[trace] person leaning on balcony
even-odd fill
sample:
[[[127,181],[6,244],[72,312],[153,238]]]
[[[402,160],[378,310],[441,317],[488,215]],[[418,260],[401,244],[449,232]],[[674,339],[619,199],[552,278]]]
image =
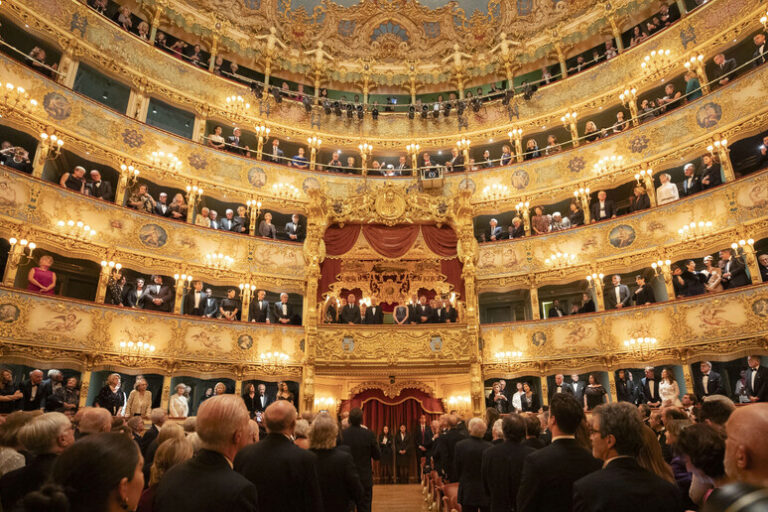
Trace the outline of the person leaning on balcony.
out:
[[[531,220],[531,226],[533,230],[534,234],[543,234],[549,232],[550,226],[550,220],[549,216],[545,214],[543,208],[540,206],[536,206],[534,209],[534,214]]]
[[[149,194],[148,189],[146,184],[140,184],[137,189],[132,192],[128,199],[127,206],[131,208],[147,213],[153,213],[156,205],[156,202],[153,197]]]
[[[671,182],[671,175],[664,173],[658,177],[661,183],[656,192],[657,202],[659,206],[675,201],[679,199],[679,192],[677,186]]]
[[[125,417],[139,416],[143,418],[148,418],[152,403],[152,393],[147,388],[147,381],[143,378],[137,378],[133,389],[130,393],[125,408]]]
[[[650,208],[650,200],[643,185],[637,184],[634,188],[634,194],[630,200],[630,208],[631,212],[641,211]]]
[[[82,193],[85,193],[86,180],[85,176],[86,172],[85,168],[81,166],[76,166],[71,173],[66,172],[62,174],[59,184],[64,188]]]
[[[765,64],[768,60],[768,46],[766,43],[766,36],[764,33],[760,33],[755,35],[753,39],[756,49],[753,55],[754,62],[752,67],[757,67],[760,65]]]
[[[616,217],[616,209],[613,200],[607,198],[607,193],[603,190],[598,192],[596,203],[592,203],[591,210],[592,217],[590,222],[594,222],[611,219]]]

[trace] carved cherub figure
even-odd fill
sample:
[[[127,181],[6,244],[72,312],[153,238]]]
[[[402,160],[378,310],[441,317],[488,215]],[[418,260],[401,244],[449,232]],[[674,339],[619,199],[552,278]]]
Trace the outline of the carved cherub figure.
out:
[[[511,55],[510,46],[520,47],[521,45],[519,42],[510,40],[507,39],[507,35],[505,32],[501,32],[499,35],[500,42],[494,47],[490,51],[491,54],[495,53],[499,50],[503,59],[504,60],[508,60]]]
[[[470,59],[473,58],[469,55],[460,51],[460,47],[458,43],[454,43],[453,48],[454,52],[442,60],[443,64],[448,62],[453,59],[453,64],[455,69],[462,69],[463,67],[462,58]]]
[[[324,59],[327,57],[331,61],[335,61],[334,57],[329,54],[323,50],[323,42],[318,40],[316,49],[303,52],[306,55],[314,55],[314,66],[317,68],[323,68]]]
[[[272,56],[274,53],[276,45],[280,46],[283,50],[287,48],[285,44],[276,36],[277,30],[273,25],[269,30],[269,34],[259,36],[255,36],[254,39],[259,40],[266,39],[266,42],[264,52],[267,56]]]

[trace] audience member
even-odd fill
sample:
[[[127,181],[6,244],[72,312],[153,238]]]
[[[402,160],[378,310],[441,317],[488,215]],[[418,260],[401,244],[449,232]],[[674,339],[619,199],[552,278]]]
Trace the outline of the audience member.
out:
[[[620,309],[629,306],[632,296],[629,289],[626,285],[621,284],[621,277],[617,274],[611,277],[612,285],[605,289],[604,294],[605,310]]]
[[[725,262],[722,271],[722,283],[724,289],[730,289],[751,284],[750,280],[746,273],[744,263],[734,254],[734,250],[728,248],[720,251],[719,256],[720,260]]]
[[[411,460],[411,438],[407,431],[406,427],[403,423],[399,428],[399,432],[395,433],[394,441],[396,476],[396,482],[400,484],[409,484],[409,468]]]
[[[714,56],[713,61],[715,65],[715,70],[712,77],[711,76],[712,81],[717,81],[720,86],[726,85],[734,76],[733,72],[734,72],[737,66],[736,60],[732,58],[727,60],[722,52]]]
[[[644,185],[637,184],[634,188],[634,194],[631,198],[630,203],[630,211],[633,212],[645,210],[651,207],[650,199],[646,192]]]
[[[328,511],[342,511],[349,510],[350,503],[354,503],[357,508],[364,506],[363,499],[365,492],[352,455],[336,445],[338,434],[338,427],[335,421],[326,413],[321,413],[313,420],[309,433],[310,450],[316,455],[317,465],[317,471],[322,498],[323,510]]]
[[[488,509],[489,501],[483,486],[481,470],[484,452],[490,448],[491,444],[483,439],[487,427],[484,421],[480,418],[475,417],[470,420],[468,425],[469,437],[457,443],[455,448],[454,459],[459,480],[458,497],[458,502],[462,507],[462,511],[475,512]]]
[[[498,224],[497,219],[493,218],[490,221],[490,230],[489,241],[496,241],[501,239],[502,232],[502,228]]]
[[[507,238],[511,240],[516,238],[520,238],[525,236],[525,230],[524,225],[522,219],[517,216],[513,218],[512,223],[509,227]]]
[[[563,218],[560,212],[555,212],[552,214],[552,218],[550,226],[550,232],[562,231],[570,228],[571,224],[569,218]]]
[[[688,196],[699,192],[702,190],[701,183],[701,179],[695,172],[695,166],[691,163],[689,163],[684,166],[684,172],[685,178],[682,185],[683,191],[683,196]]]
[[[701,182],[700,180],[702,191],[722,184],[721,164],[712,156],[708,154],[702,157],[702,162],[703,166],[701,174]]]
[[[768,404],[756,404],[749,407],[737,408],[725,424],[726,434],[724,461],[724,467],[726,474],[731,480],[740,481],[755,485],[765,486],[768,481],[768,439],[765,434],[768,430]]]
[[[32,165],[29,158],[29,154],[24,148],[11,146],[9,142],[7,146],[0,150],[1,164],[6,166],[28,174],[32,174]]]
[[[38,266],[30,269],[27,276],[28,282],[27,290],[46,295],[55,295],[55,289],[57,278],[55,272],[50,269],[54,262],[53,256],[45,254],[39,258]]]
[[[765,33],[761,32],[752,37],[756,48],[752,56],[753,61],[753,67],[757,67],[764,64],[768,61],[768,45],[766,45],[766,37]]]
[[[86,186],[86,194],[106,201],[111,201],[113,192],[111,183],[103,181],[101,177],[101,173],[97,170],[91,170],[90,175],[91,181]]]
[[[71,173],[67,172],[63,173],[60,179],[59,183],[61,187],[81,193],[85,193],[86,181],[85,174],[86,176],[86,169],[81,166],[76,166]]]
[[[613,200],[607,199],[607,194],[604,190],[598,191],[598,193],[596,202],[591,205],[591,220],[593,223],[599,221],[611,218],[615,218],[617,214]]]
[[[158,486],[167,472],[173,467],[187,461],[193,457],[194,453],[193,443],[188,438],[182,437],[176,437],[164,441],[157,449],[151,466],[150,475],[148,482],[148,486],[142,493],[136,512],[152,512],[154,509],[154,501]]]
[[[94,401],[94,406],[103,408],[110,412],[111,416],[122,416],[125,408],[126,399],[125,394],[120,387],[121,383],[121,378],[119,374],[115,373],[109,375],[106,383],[100,391]]]
[[[668,112],[680,106],[682,98],[682,93],[676,89],[675,85],[671,83],[667,83],[665,87],[665,96],[656,100],[656,101],[662,112]]]
[[[264,219],[260,223],[259,228],[259,232],[260,236],[268,238],[277,239],[277,233],[275,225],[272,222],[272,215],[269,211],[264,214]]]
[[[109,433],[111,429],[113,417],[109,410],[99,407],[86,407],[79,410],[74,419],[77,426],[77,435],[78,439],[91,435],[101,433]]]
[[[637,287],[633,293],[635,304],[639,306],[655,303],[656,301],[655,295],[652,287],[646,285],[645,277],[641,275],[636,275],[635,280]]]
[[[363,413],[360,408],[353,408],[349,414],[349,427],[343,430],[341,434],[341,446],[346,446],[351,453],[364,490],[362,499],[357,502],[357,512],[371,512],[373,479],[371,460],[381,460],[381,453],[375,435],[362,425]]]
[[[132,208],[147,213],[154,213],[156,204],[156,202],[148,192],[147,184],[140,184],[130,195],[127,202],[129,208]]]
[[[545,215],[542,206],[537,206],[533,208],[534,214],[531,218],[531,227],[535,235],[536,234],[544,234],[549,232],[550,225],[550,221],[549,216]]]
[[[689,71],[684,74],[685,84],[685,93],[686,101],[689,102],[693,101],[701,97],[703,94],[701,87],[700,82],[697,75],[695,71]]]
[[[571,201],[569,205],[570,212],[569,217],[570,225],[573,227],[579,226],[584,224],[584,213],[579,204],[575,201]]]
[[[517,502],[524,461],[526,457],[536,450],[520,444],[525,436],[525,425],[523,420],[519,415],[511,414],[498,421],[502,421],[503,442],[492,446],[482,453],[481,477],[485,493],[489,498],[489,512],[507,512],[514,509]]]
[[[189,411],[189,403],[186,394],[186,385],[182,383],[178,383],[175,388],[176,393],[170,398],[169,409],[170,416],[176,418],[187,418]]]
[[[226,138],[225,149],[230,152],[241,155],[246,156],[250,156],[250,150],[248,146],[241,146],[241,129],[236,127],[233,131],[233,135]]]
[[[597,379],[596,374],[589,374],[588,379],[588,383],[584,391],[584,399],[583,404],[585,412],[587,411],[591,411],[599,405],[608,401],[607,391]]]
[[[702,506],[713,493],[718,493],[717,488],[728,482],[724,467],[725,443],[725,433],[723,429],[717,428],[704,424],[694,424],[683,430],[677,435],[675,446],[686,461],[687,467],[693,476],[692,486],[697,485],[710,489],[704,493],[701,503],[695,500],[693,501]]]
[[[748,356],[748,369],[746,375],[746,392],[750,402],[768,402],[768,368],[761,365],[761,360],[760,356],[754,355]]]

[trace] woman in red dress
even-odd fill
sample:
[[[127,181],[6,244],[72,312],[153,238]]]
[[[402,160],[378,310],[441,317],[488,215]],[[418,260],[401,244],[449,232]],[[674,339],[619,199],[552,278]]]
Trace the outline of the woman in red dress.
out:
[[[39,266],[30,269],[28,276],[28,290],[48,295],[55,295],[54,289],[56,284],[56,274],[50,269],[54,261],[52,256],[48,255],[44,255],[40,257]]]

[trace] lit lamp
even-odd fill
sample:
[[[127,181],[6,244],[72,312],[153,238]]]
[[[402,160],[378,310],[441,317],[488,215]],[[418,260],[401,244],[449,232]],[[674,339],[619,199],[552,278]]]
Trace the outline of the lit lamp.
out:
[[[764,27],[765,30],[768,30],[768,12],[766,12],[766,15],[762,16],[760,19],[760,21]]]
[[[14,285],[19,266],[23,263],[25,264],[33,259],[33,253],[36,247],[35,243],[31,242],[25,238],[17,239],[15,236],[8,239],[11,246],[8,254],[8,258],[3,277],[3,285],[7,287],[13,287]]]
[[[701,90],[703,94],[709,94],[709,89],[708,80],[703,63],[704,57],[701,53],[693,56],[687,61],[684,64],[685,68],[689,70],[693,70],[696,74],[700,84]]]
[[[151,152],[150,161],[153,166],[166,171],[175,171],[179,170],[181,166],[181,162],[178,157],[171,153],[166,153],[162,151],[157,152]]]
[[[256,221],[261,213],[262,203],[261,199],[249,199],[246,201],[246,205],[249,221],[249,232],[251,236],[255,236],[256,225]]]
[[[735,175],[730,158],[726,138],[713,140],[715,141],[707,147],[707,150],[714,159],[715,155],[719,158],[723,173],[726,181],[729,182],[735,180]]]
[[[464,161],[464,166],[465,174],[467,174],[470,166],[469,157],[469,149],[471,145],[471,140],[467,138],[463,138],[457,141],[457,146],[459,150],[462,154]]]
[[[693,222],[684,225],[677,231],[683,241],[691,241],[703,238],[709,234],[712,230],[713,223],[710,221],[701,221],[697,222]]]
[[[106,291],[109,279],[113,271],[119,271],[122,267],[122,265],[113,261],[101,260],[101,268],[98,281],[95,302],[104,304]]]
[[[752,282],[752,284],[759,284],[761,280],[760,268],[758,264],[754,247],[754,239],[750,238],[746,240],[742,239],[737,242],[732,243],[731,247],[733,251],[733,257],[740,256],[747,266],[748,266]]]
[[[320,411],[324,410],[331,411],[335,410],[336,406],[336,400],[332,397],[319,397],[314,399],[314,409]]]
[[[265,139],[270,133],[270,129],[263,124],[255,127],[255,132],[258,137],[257,152],[257,159],[261,161],[263,154],[263,147]]]
[[[522,140],[523,130],[520,128],[514,128],[507,133],[511,145],[515,148],[516,162],[523,162],[523,151]]]
[[[501,365],[505,366],[506,372],[510,373],[519,365],[523,355],[522,351],[501,351],[494,354],[494,359]]]
[[[142,364],[144,358],[148,357],[154,353],[156,349],[154,345],[141,341],[136,342],[130,341],[122,341],[119,343],[121,359],[124,364],[131,366],[137,366]]]
[[[625,107],[629,108],[633,125],[638,126],[639,125],[638,110],[636,101],[637,97],[637,89],[633,87],[631,88],[626,88],[623,93],[619,94],[619,99]]]
[[[672,62],[670,57],[671,51],[668,49],[663,49],[661,50],[653,50],[643,58],[641,65],[641,69],[644,74],[648,76],[653,76],[661,74]]]
[[[588,289],[593,293],[596,299],[596,303],[597,307],[596,310],[601,311],[605,309],[604,305],[603,288],[603,284],[604,274],[600,273],[592,273],[590,276],[589,273],[586,277]]]
[[[610,155],[612,156],[606,156],[602,158],[594,165],[594,169],[597,174],[602,175],[610,173],[617,171],[622,168],[623,160],[623,156]]]
[[[471,403],[472,405],[471,397],[467,395],[453,395],[448,398],[449,409],[453,410],[462,411],[467,411],[471,409]]]
[[[116,204],[121,205],[123,204],[126,191],[131,187],[135,185],[138,179],[140,172],[131,162],[120,164],[120,176],[115,193],[115,200]]]
[[[226,109],[228,113],[238,121],[242,121],[247,114],[250,107],[250,105],[242,96],[236,95],[226,97]]]
[[[574,198],[578,200],[581,204],[582,212],[583,210],[585,224],[589,224],[591,222],[590,203],[590,189],[588,188],[580,187],[574,191]]]
[[[240,283],[239,286],[242,304],[241,309],[241,320],[244,322],[248,322],[248,315],[250,303],[252,297],[256,290],[256,285],[249,283]]]
[[[577,112],[568,110],[565,115],[561,117],[561,121],[564,127],[569,130],[571,137],[571,142],[574,147],[579,147],[579,136],[577,127],[576,123],[577,119]]]
[[[530,213],[530,201],[520,201],[516,206],[516,213],[518,217],[522,217],[524,225],[524,229],[526,236],[530,236],[531,232]]]
[[[321,139],[315,136],[307,138],[310,149],[310,170],[315,170],[317,152],[319,148],[322,143]]]
[[[35,109],[38,105],[38,101],[29,97],[29,95],[23,87],[19,86],[15,86],[11,83],[0,84],[0,94],[2,98],[2,105],[9,111],[20,111],[28,113]]]
[[[419,144],[409,144],[405,147],[408,154],[411,158],[412,171],[412,175],[413,175],[415,179],[418,175],[417,171],[418,167],[418,155],[420,148]]]
[[[674,284],[673,286],[671,267],[672,262],[668,259],[664,260],[659,260],[651,264],[651,268],[653,269],[654,275],[663,279],[669,300],[673,300],[675,297]]]
[[[494,183],[494,184],[484,187],[483,192],[484,200],[490,202],[495,203],[507,199],[509,195],[509,188],[505,185]]]
[[[550,266],[554,268],[563,268],[571,265],[575,262],[576,258],[576,254],[563,253],[557,252],[558,253],[553,253],[550,257],[545,259],[545,264]]]
[[[373,146],[367,143],[358,144],[358,148],[361,155],[362,166],[362,172],[363,176],[367,176],[367,158],[372,154]]]
[[[655,350],[657,343],[656,338],[648,337],[640,337],[636,338],[632,338],[624,341],[624,348],[635,357],[641,360],[645,360],[650,359]]]
[[[286,199],[290,199],[294,200],[298,198],[299,194],[299,190],[295,186],[291,184],[280,182],[282,183],[276,183],[272,185],[272,190],[273,194],[279,198]]]
[[[219,270],[229,269],[234,261],[230,256],[219,253],[208,253],[205,257],[206,264],[210,267]]]
[[[286,366],[290,358],[287,354],[277,351],[273,352],[261,353],[259,359],[264,370],[268,373],[277,373],[283,370]]]
[[[42,157],[43,159],[54,160],[59,157],[61,153],[61,149],[65,142],[61,138],[54,134],[50,135],[44,132],[40,133],[41,143],[41,152],[44,156]]]
[[[187,222],[191,224],[194,220],[195,207],[196,203],[200,200],[203,194],[203,189],[195,185],[186,185],[187,197]]]
[[[66,220],[68,221],[60,220],[56,224],[64,237],[79,240],[90,240],[97,232],[82,221]]]

